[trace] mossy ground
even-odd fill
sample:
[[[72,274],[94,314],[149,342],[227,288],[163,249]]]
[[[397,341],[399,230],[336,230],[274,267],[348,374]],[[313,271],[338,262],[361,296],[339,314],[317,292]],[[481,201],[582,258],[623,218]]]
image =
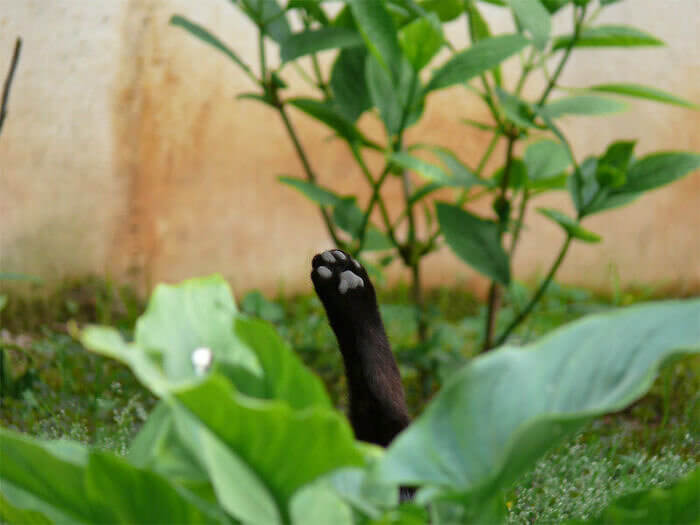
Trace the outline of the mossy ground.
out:
[[[123,454],[156,401],[123,365],[85,351],[70,334],[83,324],[94,322],[116,326],[128,336],[144,305],[135,293],[97,278],[69,283],[50,296],[31,300],[9,297],[0,315],[0,341],[3,359],[0,425],[48,439],[68,438]],[[682,358],[665,368],[648,395],[623,412],[596,419],[572,439],[553,450],[517,482],[506,498],[511,523],[560,522],[566,519],[591,517],[615,497],[638,489],[666,485],[697,467],[700,455],[700,357]],[[405,381],[410,407],[415,415],[453,370],[476,354],[480,347],[485,306],[468,292],[440,287],[427,293],[428,340],[420,345],[416,338],[416,317],[407,287],[398,286],[380,293],[383,316]],[[320,375],[338,408],[345,409],[345,382],[339,353],[319,301],[311,295],[267,299],[256,291],[241,299],[240,309],[271,321],[310,367]],[[532,316],[513,336],[513,342],[524,343],[584,315],[618,306],[667,297],[646,286],[606,295],[553,284]],[[508,292],[499,319],[500,328],[506,325],[530,290],[518,284]]]

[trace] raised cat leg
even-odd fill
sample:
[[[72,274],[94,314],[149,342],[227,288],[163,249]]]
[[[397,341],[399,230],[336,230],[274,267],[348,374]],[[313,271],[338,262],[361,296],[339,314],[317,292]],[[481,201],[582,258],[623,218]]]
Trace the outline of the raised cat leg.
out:
[[[349,389],[350,411],[349,418],[357,439],[377,444],[386,447],[398,433],[410,423],[405,401],[405,397],[397,365],[391,350],[377,306],[375,290],[364,268],[348,254],[340,250],[329,250],[313,257],[311,276],[316,292],[324,306],[331,326],[335,332],[343,358]]]

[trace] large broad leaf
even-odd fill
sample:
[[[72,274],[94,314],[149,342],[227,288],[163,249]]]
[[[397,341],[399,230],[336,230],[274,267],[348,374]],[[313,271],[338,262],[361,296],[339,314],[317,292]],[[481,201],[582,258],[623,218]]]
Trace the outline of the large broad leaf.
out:
[[[652,87],[636,84],[618,84],[603,84],[589,87],[588,90],[614,94],[629,97],[645,99],[668,104],[694,109],[699,109],[698,105],[667,92]]]
[[[659,369],[666,360],[675,354],[700,352],[700,300],[651,303],[587,317],[555,331],[533,344],[522,347],[504,347],[473,360],[451,378],[418,419],[392,443],[380,465],[380,477],[390,482],[433,485],[432,497],[438,497],[445,490],[464,498],[493,497],[505,488],[562,438],[573,433],[595,416],[624,408],[640,397],[650,388]]]
[[[542,109],[551,118],[557,118],[566,115],[575,115],[590,116],[605,115],[626,110],[627,106],[622,102],[611,98],[607,98],[589,95],[582,95],[557,99],[547,104]]]
[[[416,71],[420,71],[423,67],[427,65],[443,45],[445,41],[442,31],[440,20],[436,14],[433,13],[416,19],[401,29],[399,33],[399,41],[406,58]]]
[[[584,523],[606,525],[662,525],[695,524],[700,523],[700,504],[698,503],[700,494],[700,468],[667,488],[656,488],[640,491],[620,497],[605,509],[600,515]],[[573,525],[585,522],[571,521],[566,525]]]
[[[223,53],[244,70],[249,73],[252,73],[248,65],[244,63],[240,57],[220,40],[203,27],[179,15],[173,15],[170,20],[170,24],[181,27],[197,38]]]
[[[560,226],[572,237],[590,243],[596,243],[601,241],[601,237],[598,235],[585,229],[574,219],[557,210],[549,208],[538,208],[538,212],[556,223]]]
[[[442,232],[447,243],[455,254],[475,269],[488,277],[505,285],[509,284],[510,278],[509,259],[500,242],[499,227],[495,222],[482,219],[463,210],[459,207],[444,203],[436,203],[437,213]]]
[[[162,284],[156,287],[145,313],[137,321],[134,343],[126,343],[117,330],[108,327],[90,326],[83,330],[81,342],[89,349],[127,363],[143,383],[156,394],[162,396],[178,386],[196,380],[198,374],[192,362],[194,350],[207,347],[212,353],[213,367],[230,377],[242,391],[256,391],[259,387],[262,370],[254,352],[239,341],[233,333],[233,321],[236,311],[230,288],[222,276],[215,276],[188,280],[176,286]]]
[[[386,9],[385,3],[380,0],[349,0],[349,4],[357,26],[365,41],[366,45],[370,52],[384,69],[389,73],[392,78],[398,80],[400,72],[399,68],[402,60],[402,55],[395,26],[389,13]]]
[[[342,49],[331,69],[330,86],[333,93],[333,105],[348,120],[355,122],[362,113],[371,107],[372,103],[365,79],[365,66],[367,54],[366,48],[358,48]]]
[[[300,410],[314,406],[328,408],[332,406],[323,384],[318,377],[309,371],[288,345],[277,333],[273,326],[261,320],[238,317],[235,322],[235,333],[249,348],[253,349],[264,371],[262,385],[262,391],[255,397],[283,400],[293,409]]]
[[[355,441],[347,420],[336,411],[319,407],[309,410],[296,411],[285,403],[252,399],[237,393],[225,378],[213,373],[206,381],[177,393],[176,398],[189,411],[176,411],[175,416],[178,431],[191,450],[206,466],[219,495],[224,488],[228,494],[237,494],[237,499],[246,498],[247,487],[236,475],[244,472],[243,465],[252,472],[267,490],[277,505],[277,512],[282,516],[286,515],[290,497],[295,491],[322,475],[342,466],[363,465],[363,455]],[[220,442],[222,452],[216,452],[216,447],[200,445],[202,439]],[[233,472],[218,468],[223,462],[237,465]],[[260,499],[260,505],[267,508],[268,503]],[[223,451],[234,456],[227,458]]]
[[[418,5],[426,11],[436,13],[441,21],[446,22],[451,21],[459,17],[463,11],[463,2],[459,0],[419,0]]]
[[[549,13],[539,0],[510,0],[511,7],[521,28],[530,34],[536,47],[540,50],[544,50],[548,42],[551,31],[551,21]]]
[[[338,27],[329,26],[290,35],[282,44],[280,50],[282,62],[288,62],[306,55],[329,49],[352,47],[362,46],[363,42],[361,35],[355,31]]]
[[[221,513],[200,507],[188,492],[175,486],[168,480],[148,470],[135,467],[118,457],[105,452],[91,451],[80,445],[68,442],[44,442],[22,436],[0,428],[0,449],[2,453],[0,464],[0,501],[8,501],[15,515],[22,510],[21,520],[37,512],[55,523],[225,523],[229,520]],[[4,506],[0,506],[0,516],[5,513]]]
[[[282,176],[277,179],[283,183],[293,187],[315,203],[323,205],[332,206],[337,205],[342,199],[340,196],[329,190],[309,181],[294,177]]]
[[[445,88],[455,84],[465,82],[476,76],[493,68],[509,57],[521,50],[528,44],[528,40],[522,35],[515,34],[494,37],[481,40],[466,50],[455,55],[442,66],[435,71],[425,91]]]
[[[575,47],[624,47],[647,46],[663,46],[664,42],[645,32],[629,26],[607,25],[584,29],[574,44]],[[570,35],[556,38],[553,45],[554,50],[570,47],[573,36]]]

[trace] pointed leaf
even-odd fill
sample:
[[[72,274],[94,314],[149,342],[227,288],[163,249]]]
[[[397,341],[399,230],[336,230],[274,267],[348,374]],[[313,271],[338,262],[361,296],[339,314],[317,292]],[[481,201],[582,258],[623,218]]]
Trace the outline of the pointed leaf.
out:
[[[665,185],[675,181],[700,168],[700,154],[687,152],[658,152],[647,156],[634,163],[629,169],[627,176],[627,181],[623,186],[616,190],[616,193],[632,193],[648,191]]]
[[[355,122],[361,114],[372,106],[365,76],[365,65],[367,54],[365,47],[345,49],[341,50],[331,69],[330,86],[333,93],[333,103],[338,112],[351,122]]]
[[[571,165],[571,160],[567,149],[560,142],[549,139],[544,139],[533,143],[528,146],[525,152],[524,161],[527,168],[528,178],[533,181],[546,179],[558,176]]]
[[[300,33],[291,34],[281,45],[281,58],[282,62],[288,62],[309,54],[315,53],[329,49],[340,49],[344,48],[362,46],[363,42],[361,35],[355,31],[338,27],[329,26],[317,29],[307,30]]]
[[[546,111],[547,115],[551,118],[557,118],[566,115],[583,115],[587,116],[604,115],[624,111],[627,109],[627,105],[615,99],[586,95],[581,95],[557,99],[545,105],[542,111]]]
[[[521,50],[528,44],[528,40],[521,35],[514,34],[494,37],[482,40],[478,42],[466,50],[455,55],[442,66],[434,72],[432,78],[426,88],[427,91],[445,88],[455,84],[465,82],[476,76],[493,68],[509,57]]]
[[[341,197],[333,192],[314,183],[298,178],[287,176],[281,176],[277,179],[283,183],[288,185],[294,188],[303,194],[308,198],[314,202],[321,205],[334,206],[338,204],[342,199]]]
[[[510,0],[511,7],[521,27],[530,34],[536,47],[541,51],[546,47],[551,31],[551,22],[549,13],[539,0]]]
[[[456,255],[482,274],[505,285],[509,284],[510,278],[509,259],[500,242],[499,228],[495,222],[482,219],[463,210],[459,207],[444,203],[436,203],[437,213],[442,232],[447,243]]]
[[[694,109],[699,109],[698,105],[686,100],[680,98],[670,93],[651,87],[635,84],[602,84],[587,88],[588,90],[615,94],[630,97],[646,99],[658,102]]]
[[[439,18],[436,14],[432,13],[427,16],[418,18],[402,28],[399,34],[399,41],[405,56],[416,71],[420,71],[423,67],[427,65],[430,61],[441,48],[445,42]]]
[[[173,15],[170,20],[170,24],[181,27],[199,39],[223,53],[238,65],[245,71],[252,75],[250,67],[242,61],[238,55],[234,51],[229,48],[220,40],[203,27],[179,15]]]
[[[389,73],[392,79],[399,80],[399,68],[402,56],[395,27],[390,14],[381,0],[347,0],[358,28],[364,39],[366,45],[370,52],[384,69]]]
[[[557,210],[548,208],[538,208],[538,212],[560,225],[571,237],[581,240],[585,242],[594,243],[601,241],[601,237],[596,234],[585,229],[574,219]]]
[[[319,100],[307,98],[293,98],[287,102],[294,106],[308,115],[322,122],[331,128],[341,137],[351,143],[369,143],[355,126],[334,108],[330,105]]]
[[[574,43],[574,47],[623,47],[646,46],[660,46],[665,45],[664,42],[645,32],[629,26],[611,25],[605,25],[582,30],[578,40]],[[556,38],[553,45],[553,50],[566,48],[570,46],[573,36],[570,35]]]

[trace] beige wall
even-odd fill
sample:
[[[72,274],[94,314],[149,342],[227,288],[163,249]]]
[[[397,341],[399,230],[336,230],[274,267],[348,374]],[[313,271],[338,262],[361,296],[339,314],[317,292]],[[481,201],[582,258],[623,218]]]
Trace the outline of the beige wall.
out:
[[[235,100],[236,94],[254,87],[227,59],[166,22],[172,13],[181,13],[207,26],[252,63],[256,58],[255,33],[230,3],[220,0],[115,0],[111,2],[0,0],[0,72],[5,75],[15,34],[26,41],[0,142],[0,270],[33,273],[51,282],[66,276],[96,272],[145,286],[211,272],[223,272],[238,290],[259,287],[274,289],[282,282],[287,290],[308,287],[307,265],[311,254],[330,245],[315,208],[293,190],[274,182],[277,174],[301,175],[301,168],[277,115],[259,103]],[[700,291],[700,177],[696,174],[621,209],[589,219],[585,226],[604,235],[603,244],[574,246],[560,275],[566,281],[606,287],[611,263],[615,263],[624,283],[652,280]],[[625,23],[649,30],[666,41],[669,47],[616,52],[578,51],[562,79],[568,85],[586,85],[607,81],[647,83],[700,103],[700,51],[696,32],[700,22],[700,4],[695,0],[658,1],[634,0],[611,7],[602,21]],[[642,102],[631,102],[631,111],[615,117],[564,121],[579,156],[601,152],[613,138],[639,138],[637,153],[663,149],[700,150],[700,118],[697,112]],[[459,124],[456,117],[486,118],[483,108],[460,88],[437,93],[429,102],[423,124],[409,133],[409,139],[436,142],[456,149],[465,161],[474,165],[488,138]],[[324,184],[352,192],[363,182],[344,146],[304,116],[294,112],[293,119]],[[544,270],[562,237],[557,228],[532,215],[515,263],[516,274],[524,278]],[[482,290],[484,284],[445,249],[427,259],[424,278],[428,284],[462,281]],[[506,29],[510,21],[495,8],[487,11],[497,28]],[[570,207],[564,195],[540,200],[536,205]],[[380,137],[380,128],[366,116],[361,122],[369,134]],[[450,29],[455,41],[464,44],[460,23]],[[386,193],[398,197],[398,187]]]

